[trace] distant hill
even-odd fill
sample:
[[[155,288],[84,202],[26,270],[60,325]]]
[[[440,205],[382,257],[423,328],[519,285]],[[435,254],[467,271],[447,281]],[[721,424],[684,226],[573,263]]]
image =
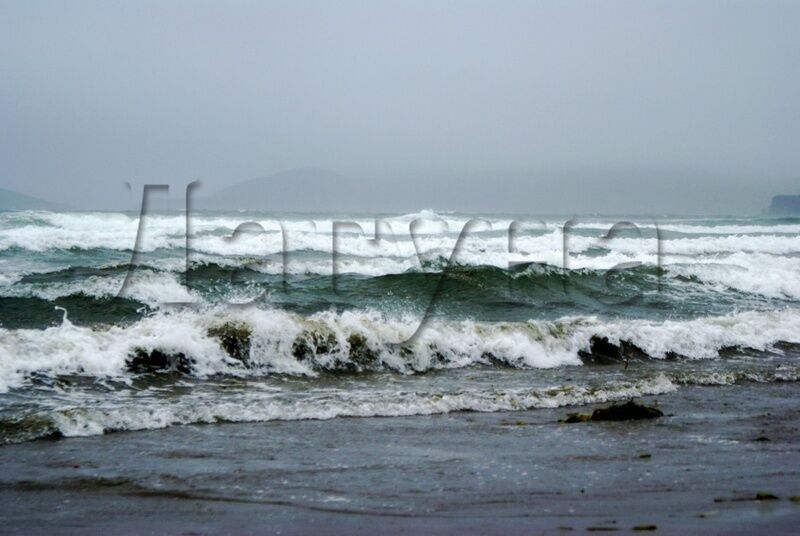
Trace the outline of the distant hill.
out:
[[[375,212],[415,213],[425,208],[470,213],[510,212],[529,214],[572,213],[643,214],[664,212],[660,199],[677,199],[675,191],[685,193],[685,203],[674,201],[674,212],[684,214],[727,214],[743,209],[740,200],[746,196],[756,200],[760,187],[756,185],[697,194],[700,175],[684,170],[658,172],[648,169],[570,169],[531,173],[524,172],[423,175],[368,177],[348,177],[325,169],[308,167],[290,170],[242,182],[212,193],[202,188],[198,190],[193,202],[196,209],[347,213],[354,212]],[[798,196],[779,196],[774,203],[776,211],[785,214],[791,203],[780,199]],[[625,190],[627,197],[619,196]]]
[[[433,207],[443,210],[476,210],[482,205],[491,207],[491,201],[496,195],[496,185],[491,181],[479,181],[471,185],[463,183],[458,177],[446,178],[429,178],[419,177],[406,179],[375,181],[364,177],[356,178],[344,176],[323,168],[307,167],[280,172],[270,176],[248,180],[226,188],[206,197],[199,192],[194,205],[200,209],[225,210],[258,210],[296,212],[415,212],[424,208]],[[475,206],[470,206],[467,201],[474,202]]]
[[[19,193],[11,190],[0,188],[0,210],[56,210],[68,208],[66,206]]]
[[[800,195],[780,195],[773,197],[772,202],[768,210],[769,213],[775,215],[795,215],[800,216]]]
[[[270,176],[248,180],[223,189],[208,197],[196,199],[197,208],[223,210],[240,210],[314,211],[349,210],[360,208],[366,195],[363,184],[358,184],[352,179],[322,168],[302,168],[277,173]]]

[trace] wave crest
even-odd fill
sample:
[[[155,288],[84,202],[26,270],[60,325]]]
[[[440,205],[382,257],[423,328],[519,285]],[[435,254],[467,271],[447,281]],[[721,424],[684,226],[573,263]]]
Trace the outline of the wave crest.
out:
[[[432,370],[480,365],[522,368],[547,368],[582,364],[581,352],[591,352],[593,341],[600,336],[612,344],[632,343],[653,360],[677,356],[688,359],[714,359],[723,351],[737,347],[767,352],[780,342],[800,344],[800,313],[793,309],[771,312],[750,312],[684,321],[670,320],[659,322],[640,320],[603,321],[595,317],[568,317],[553,321],[495,322],[432,320],[415,340],[407,341],[420,325],[418,316],[389,317],[376,311],[324,312],[306,316],[281,311],[250,308],[236,310],[160,312],[125,326],[79,327],[65,318],[61,325],[44,329],[0,330],[0,392],[29,383],[32,377],[74,374],[131,381],[131,358],[139,352],[186,357],[190,374],[200,377],[222,374],[253,376],[280,374],[314,376],[322,372],[385,370],[406,374],[420,373]],[[217,330],[224,325],[246,326],[247,356],[234,357]]]

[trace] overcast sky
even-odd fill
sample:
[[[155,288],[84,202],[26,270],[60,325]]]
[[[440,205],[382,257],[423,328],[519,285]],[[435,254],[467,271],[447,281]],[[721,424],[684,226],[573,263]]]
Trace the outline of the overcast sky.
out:
[[[454,207],[519,210],[588,211],[631,206],[662,212],[758,212],[774,193],[800,193],[800,2],[749,1],[521,2],[335,2],[0,1],[0,186],[80,206],[105,204],[126,193],[121,184],[172,183],[173,189],[199,177],[207,191],[295,167],[318,166],[374,184],[464,184],[453,190]],[[489,182],[496,193],[486,197],[475,184]]]

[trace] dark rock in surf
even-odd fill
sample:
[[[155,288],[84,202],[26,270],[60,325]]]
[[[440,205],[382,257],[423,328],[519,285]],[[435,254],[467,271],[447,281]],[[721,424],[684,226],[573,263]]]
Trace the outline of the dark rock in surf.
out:
[[[713,498],[715,503],[733,502],[762,501],[768,501],[781,500],[778,496],[772,493],[768,492],[759,492],[754,495],[742,496],[734,497],[730,498],[720,497]]]
[[[292,351],[293,356],[299,360],[311,359],[316,355],[325,355],[333,353],[339,350],[339,345],[336,337],[333,332],[323,332],[311,330],[306,330],[293,342]]]
[[[374,365],[378,359],[378,353],[370,347],[367,339],[363,334],[351,333],[341,345],[334,332],[324,329],[306,330],[294,340],[292,347],[292,355],[300,361],[309,360],[315,369],[336,372],[352,373],[361,371]],[[322,357],[329,356],[325,359],[316,361],[314,357]]]
[[[573,413],[569,413],[566,418],[561,421],[561,422],[570,424],[575,423],[587,422],[591,419],[591,415],[589,414]]]
[[[229,356],[240,361],[245,365],[249,365],[252,335],[252,330],[245,324],[241,324],[230,322],[226,322],[225,324],[208,330],[208,335],[219,340],[221,346]]]
[[[626,360],[644,360],[649,359],[652,357],[639,347],[632,343],[628,341],[622,340],[620,346],[621,352],[623,356]]]
[[[492,353],[488,352],[484,352],[481,356],[482,359],[492,365],[492,367],[501,368],[512,369],[516,368],[513,363],[505,359],[499,357]],[[439,361],[443,363],[446,362],[443,355]]]
[[[306,339],[302,337],[298,337],[293,343],[292,348],[292,355],[297,359],[301,361],[314,356],[314,352],[310,345]]]
[[[361,366],[367,366],[373,364],[377,359],[377,355],[369,346],[366,338],[360,334],[352,334],[348,337],[347,341],[349,348],[349,355],[352,362]]]
[[[618,362],[622,360],[621,351],[619,347],[613,344],[606,337],[602,337],[593,336],[590,340],[590,347],[588,352],[584,350],[579,351],[579,356],[584,363],[599,364],[610,364]]]
[[[604,408],[600,408],[594,411],[591,416],[591,421],[613,421],[642,420],[663,417],[663,412],[655,407],[637,403],[633,401],[628,401],[627,403],[619,405],[614,405]]]
[[[663,416],[663,412],[655,407],[637,403],[633,401],[629,401],[624,404],[612,404],[611,406],[596,409],[592,414],[587,414],[571,413],[562,422],[567,423],[615,421],[644,420],[658,418]]]
[[[760,492],[756,494],[755,499],[759,501],[770,500],[779,500],[779,497],[772,493],[768,492]]]
[[[589,351],[582,350],[578,352],[579,356],[585,364],[614,364],[631,360],[643,360],[649,358],[649,355],[643,350],[631,342],[624,340],[620,341],[619,345],[612,343],[605,337],[593,336],[590,340],[590,346]]]
[[[149,351],[138,347],[128,359],[126,363],[128,370],[135,373],[152,373],[175,372],[186,374],[191,373],[192,360],[182,353],[170,354],[157,349]]]

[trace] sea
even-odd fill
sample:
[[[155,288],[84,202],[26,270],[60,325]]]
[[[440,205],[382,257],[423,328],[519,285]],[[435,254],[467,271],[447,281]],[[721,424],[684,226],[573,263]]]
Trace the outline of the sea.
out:
[[[798,381],[800,359],[800,218],[742,217],[473,214],[427,210],[406,214],[238,212],[0,212],[0,445],[53,437],[88,436],[199,424],[390,417],[471,412],[509,412],[585,405],[703,388]]]

